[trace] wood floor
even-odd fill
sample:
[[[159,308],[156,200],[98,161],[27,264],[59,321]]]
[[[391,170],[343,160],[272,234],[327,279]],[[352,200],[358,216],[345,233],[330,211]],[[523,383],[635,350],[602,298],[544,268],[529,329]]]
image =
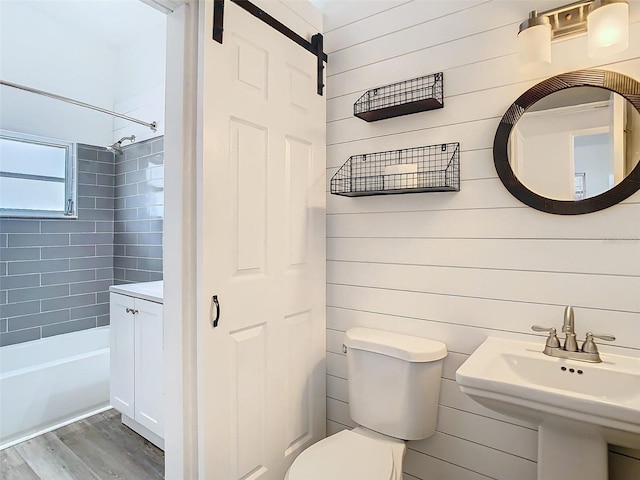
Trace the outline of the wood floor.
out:
[[[119,413],[112,409],[82,420],[1,451],[0,479],[5,480],[150,480],[164,479],[164,452],[125,426],[121,424]]]

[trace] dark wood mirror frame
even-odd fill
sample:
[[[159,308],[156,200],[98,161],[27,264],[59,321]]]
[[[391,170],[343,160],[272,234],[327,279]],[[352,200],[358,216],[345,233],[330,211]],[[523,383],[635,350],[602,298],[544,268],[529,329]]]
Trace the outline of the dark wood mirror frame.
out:
[[[571,215],[595,212],[612,206],[627,198],[640,189],[640,161],[634,168],[621,182],[609,190],[596,196],[574,201],[554,200],[536,194],[521,183],[514,173],[509,162],[508,145],[510,134],[516,123],[529,107],[547,95],[568,88],[583,86],[600,87],[620,94],[640,112],[640,82],[619,73],[601,70],[580,70],[554,76],[530,88],[513,103],[501,119],[494,140],[493,151],[495,168],[502,182],[510,193],[526,205],[541,211],[554,214]]]

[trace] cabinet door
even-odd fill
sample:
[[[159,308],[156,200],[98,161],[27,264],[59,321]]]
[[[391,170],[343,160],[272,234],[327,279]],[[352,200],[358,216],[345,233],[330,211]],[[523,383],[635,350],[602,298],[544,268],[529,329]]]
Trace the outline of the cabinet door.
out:
[[[134,345],[135,315],[126,310],[134,308],[134,302],[132,298],[111,292],[110,297],[110,334],[111,338],[110,365],[111,370],[110,379],[110,402],[115,409],[132,418],[134,417],[134,398],[135,394],[134,369],[135,343]]]
[[[136,367],[135,386],[136,395],[135,408],[135,420],[164,439],[164,431],[163,412],[164,408],[163,393],[163,305],[157,303],[136,299],[136,319],[135,342],[136,355],[135,362]]]

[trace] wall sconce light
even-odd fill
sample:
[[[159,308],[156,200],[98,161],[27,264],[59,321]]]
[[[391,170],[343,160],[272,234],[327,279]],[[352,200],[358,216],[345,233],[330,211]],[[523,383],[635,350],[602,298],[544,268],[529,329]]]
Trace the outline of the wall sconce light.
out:
[[[629,7],[628,0],[583,0],[543,12],[532,11],[528,19],[520,25],[518,37],[520,69],[526,71],[550,65],[551,61],[551,41],[588,32],[588,55],[593,58],[612,55],[627,49],[629,41]]]

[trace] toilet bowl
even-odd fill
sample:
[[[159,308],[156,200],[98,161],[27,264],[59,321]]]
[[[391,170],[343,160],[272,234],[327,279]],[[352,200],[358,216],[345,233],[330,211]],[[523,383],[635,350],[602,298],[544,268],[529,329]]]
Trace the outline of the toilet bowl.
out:
[[[347,362],[350,416],[359,426],[351,430],[345,430],[324,439],[308,448],[297,457],[287,472],[284,480],[401,480],[404,455],[406,450],[405,441],[427,438],[435,432],[442,367],[442,360],[447,354],[446,346],[438,341],[377,330],[358,327],[347,330],[344,341]]]
[[[376,433],[363,427],[357,427],[352,430],[345,430],[326,438],[310,447],[299,455],[285,476],[286,480],[402,480],[402,465],[406,447],[404,441]]]

